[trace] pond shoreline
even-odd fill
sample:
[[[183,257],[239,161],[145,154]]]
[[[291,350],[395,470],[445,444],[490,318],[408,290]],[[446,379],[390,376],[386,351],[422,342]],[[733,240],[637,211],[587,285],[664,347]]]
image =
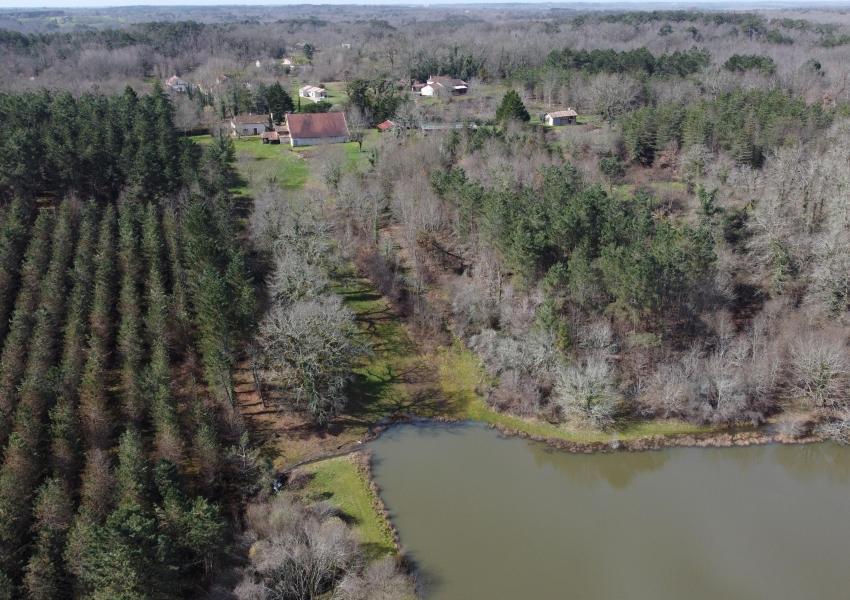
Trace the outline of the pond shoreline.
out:
[[[372,428],[360,439],[340,447],[333,451],[310,457],[279,470],[278,475],[283,475],[303,466],[342,456],[358,453],[369,454],[366,444],[377,439],[392,426],[408,424],[436,424],[455,425],[467,423],[480,424],[497,431],[504,437],[525,439],[544,444],[556,450],[576,454],[655,451],[670,448],[729,448],[776,444],[787,445],[802,445],[826,442],[826,438],[815,434],[794,437],[766,428],[747,431],[732,431],[728,430],[699,433],[655,434],[625,440],[614,437],[609,441],[582,442],[535,434],[497,424],[471,419],[461,419],[443,416],[425,417],[397,416],[388,422],[382,423]],[[371,467],[365,472],[371,477]]]
[[[729,431],[721,431],[691,434],[651,435],[628,440],[613,439],[608,442],[581,442],[536,435],[520,430],[489,424],[488,427],[495,429],[505,436],[532,440],[562,451],[579,454],[606,453],[622,451],[627,452],[642,452],[681,447],[696,448],[725,448],[775,444],[792,445],[799,445],[824,442],[824,438],[814,434],[798,437],[794,437],[768,430],[744,431],[737,432]]]

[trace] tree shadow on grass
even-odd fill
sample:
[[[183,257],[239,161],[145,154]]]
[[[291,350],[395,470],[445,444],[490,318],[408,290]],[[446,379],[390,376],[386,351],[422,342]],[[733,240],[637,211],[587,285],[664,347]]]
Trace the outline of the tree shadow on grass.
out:
[[[396,417],[427,417],[442,414],[446,407],[446,400],[440,391],[428,385],[418,389],[409,390],[401,388],[401,384],[416,378],[423,367],[418,365],[402,372],[395,372],[391,370],[383,377],[368,377],[360,375],[352,382],[349,395],[350,400],[345,412],[337,420],[349,426],[360,426],[371,427]]]

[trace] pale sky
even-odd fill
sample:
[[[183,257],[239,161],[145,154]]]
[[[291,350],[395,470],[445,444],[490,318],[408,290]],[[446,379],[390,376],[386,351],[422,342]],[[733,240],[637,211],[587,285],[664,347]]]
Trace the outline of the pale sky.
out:
[[[114,6],[189,6],[218,5],[285,5],[296,4],[395,5],[405,5],[426,6],[430,4],[492,4],[499,3],[522,4],[561,4],[565,6],[622,5],[639,8],[643,5],[649,8],[656,8],[660,5],[676,5],[683,8],[697,8],[701,6],[718,7],[729,9],[742,9],[758,7],[823,7],[850,6],[850,0],[750,0],[701,0],[597,0],[568,2],[542,2],[538,0],[439,0],[421,1],[409,0],[0,0],[0,8],[100,8]]]

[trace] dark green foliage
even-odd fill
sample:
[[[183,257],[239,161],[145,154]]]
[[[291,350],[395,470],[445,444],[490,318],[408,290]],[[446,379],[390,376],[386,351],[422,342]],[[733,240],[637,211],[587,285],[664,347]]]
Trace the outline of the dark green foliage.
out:
[[[762,55],[748,55],[734,54],[724,63],[723,68],[729,71],[738,72],[742,72],[750,70],[757,70],[765,74],[773,74],[776,69],[776,65],[774,61],[771,57]]]
[[[215,426],[209,411],[200,400],[196,399],[192,408],[192,419],[195,431],[192,439],[193,447],[193,454],[198,466],[201,486],[207,494],[211,496],[215,493],[220,475],[221,460],[220,451],[220,444]]]
[[[704,100],[686,105],[670,104],[643,107],[622,117],[621,125],[626,156],[629,160],[648,165],[654,161],[656,154],[673,141],[682,148],[695,144],[703,144],[714,150],[728,151],[739,163],[760,167],[767,151],[785,144],[809,139],[830,124],[832,116],[818,104],[808,105],[803,99],[779,90],[765,91],[748,91],[738,90],[718,96],[715,100]]]
[[[159,538],[156,521],[151,512],[136,504],[124,503],[111,514],[103,526],[89,525],[84,538],[80,543],[81,553],[71,564],[82,592],[86,597],[99,600],[118,598],[125,600],[141,600],[170,597],[171,590],[169,585],[172,581],[165,567],[158,559],[161,554],[160,545],[168,542]]]
[[[90,341],[90,346],[96,346],[101,354],[105,355],[112,346],[114,334],[114,321],[116,278],[116,238],[117,218],[115,208],[110,205],[105,209],[100,224],[95,261],[94,286],[92,294],[92,304],[90,318],[90,326],[92,334]]]
[[[275,82],[265,90],[265,97],[269,112],[274,116],[275,123],[281,123],[284,119],[286,113],[294,112],[294,104],[292,98],[283,88],[279,82]]]
[[[198,201],[187,208],[184,217],[183,241],[185,261],[193,266],[188,279],[198,340],[197,345],[203,360],[208,386],[218,391],[219,397],[233,403],[234,396],[231,372],[239,332],[245,332],[253,321],[254,305],[253,287],[246,270],[242,253],[234,243],[234,226],[225,208]]]
[[[79,471],[81,443],[80,434],[80,422],[76,405],[67,395],[63,395],[49,411],[49,424],[51,469],[55,475],[70,485],[75,483]]]
[[[310,101],[311,102],[299,103],[298,110],[299,113],[322,113],[329,112],[332,107],[332,103],[325,101],[314,102]]]
[[[527,122],[530,120],[530,116],[519,95],[515,90],[509,90],[504,96],[496,112],[496,119],[498,122],[505,123],[512,120]]]
[[[764,38],[766,42],[783,45],[790,45],[794,43],[793,38],[785,35],[777,29],[772,29],[766,33]]]
[[[831,33],[824,36],[819,45],[825,48],[832,48],[850,44],[850,34],[835,35]]]
[[[60,479],[49,479],[40,488],[34,509],[35,518],[34,531],[35,538],[34,549],[26,568],[24,583],[28,598],[47,600],[69,596],[68,591],[69,577],[65,571],[62,558],[67,534],[72,518],[72,501],[65,485]]]
[[[610,196],[597,187],[586,187],[572,165],[548,167],[541,171],[542,182],[538,188],[485,191],[482,201],[471,206],[458,201],[461,218],[476,222],[486,237],[501,253],[516,279],[531,284],[548,271],[562,274],[553,280],[568,297],[577,303],[609,309],[632,319],[688,311],[702,286],[711,275],[715,258],[712,239],[707,231],[677,224],[655,215],[655,202],[646,196],[623,199]],[[454,191],[447,197],[456,198]]]
[[[168,264],[168,270],[170,274],[171,302],[172,321],[174,325],[172,329],[172,336],[178,346],[185,343],[190,321],[186,283],[186,274],[183,266],[180,228],[176,211],[172,208],[166,207],[163,211],[162,220],[163,234],[167,248]]]
[[[21,271],[21,286],[16,300],[9,331],[0,358],[0,441],[4,440],[9,431],[14,406],[15,390],[23,374],[26,363],[26,356],[34,320],[34,313],[39,301],[40,285],[50,257],[50,235],[53,222],[51,213],[41,212],[36,220]]]
[[[209,197],[225,194],[235,180],[235,174],[231,165],[235,159],[235,147],[231,136],[220,135],[214,138],[213,142],[205,147],[198,166],[198,177],[202,192]]]
[[[611,181],[614,182],[619,181],[623,176],[625,172],[625,166],[619,156],[605,156],[600,159],[599,164],[600,171]]]
[[[551,51],[544,64],[548,67],[572,71],[580,71],[588,73],[634,73],[648,75],[670,76],[674,75],[682,77],[698,72],[710,64],[710,56],[707,51],[694,48],[684,52],[677,51],[670,54],[654,55],[646,48],[642,47],[634,50],[618,51],[611,49],[577,50],[570,48]]]
[[[154,198],[175,192],[185,183],[182,168],[182,152],[172,120],[170,101],[158,86],[153,94],[139,98],[129,89],[124,95],[110,97],[88,94],[75,98],[67,93],[38,92],[19,95],[0,94],[0,193],[16,192],[27,195],[77,193],[83,197],[111,200],[129,183],[133,193],[143,198]]]
[[[352,104],[358,108],[372,126],[394,116],[403,99],[394,85],[391,81],[380,79],[372,80],[356,79],[349,82],[347,86],[347,93]]]
[[[81,380],[85,357],[85,350],[94,285],[95,267],[94,262],[97,240],[97,207],[93,204],[89,204],[85,208],[79,232],[73,265],[70,275],[71,290],[68,299],[68,310],[64,330],[61,370],[62,374],[62,396],[74,400]]]
[[[105,363],[106,359],[98,344],[93,343],[89,350],[79,391],[80,417],[84,436],[89,447],[103,449],[108,447],[110,435],[113,427],[112,416],[107,393],[107,372]]]
[[[30,353],[25,377],[32,382],[44,376],[48,369],[56,366],[62,323],[65,315],[66,299],[69,282],[69,270],[74,254],[76,231],[77,212],[72,203],[68,202],[61,206],[60,213],[53,235],[51,259],[44,277],[41,282],[40,303],[32,336]]]
[[[168,343],[170,330],[169,321],[169,301],[164,280],[161,254],[163,245],[160,229],[160,218],[156,206],[150,203],[146,209],[143,221],[142,249],[147,265],[147,311],[145,319],[145,329],[149,350],[149,362],[146,373],[146,395],[149,399],[155,432],[156,444],[160,455],[175,461],[179,460],[181,447],[179,426],[177,421],[176,410],[170,387],[170,369]]]
[[[120,437],[117,456],[118,464],[116,475],[117,488],[116,489],[118,505],[129,505],[148,506],[150,498],[150,479],[149,466],[147,461],[139,432],[128,428]]]
[[[0,569],[14,575],[20,574],[26,559],[27,542],[26,533],[30,525],[31,513],[20,508],[26,506],[35,493],[41,473],[46,466],[43,453],[38,451],[44,443],[46,414],[56,388],[57,343],[63,311],[68,267],[73,253],[75,226],[75,211],[69,202],[62,206],[57,225],[54,231],[50,262],[41,284],[39,308],[37,312],[23,381],[19,393],[19,401],[15,409],[13,429],[0,470],[0,544],[6,551],[0,550]]]
[[[157,513],[160,529],[170,540],[168,560],[180,571],[178,578],[192,585],[192,574],[209,573],[223,551],[224,539],[224,529],[217,507],[202,497],[186,498],[176,465],[166,460],[162,460],[157,464],[154,475],[158,497],[158,508]]]
[[[426,50],[419,50],[412,56],[410,64],[410,78],[425,82],[431,75],[444,75],[467,80],[473,77],[484,77],[484,58],[475,54],[473,50],[456,46],[452,46],[448,48],[438,48]],[[497,74],[502,77],[508,74],[506,65],[504,70]]]
[[[194,357],[200,355],[212,391],[233,400],[231,371],[242,336],[250,332],[254,316],[253,288],[240,248],[228,189],[235,183],[232,140],[221,138],[203,149],[182,145],[174,135],[169,98],[158,88],[141,98],[130,90],[116,97],[43,93],[0,97],[0,196],[19,190],[21,198],[0,205],[0,317],[9,324],[0,331],[4,348],[0,360],[0,436],[3,448],[0,472],[0,584],[8,597],[56,598],[168,598],[197,596],[225,544],[226,523],[217,507],[196,492],[200,489],[232,502],[241,492],[223,472],[216,403],[202,386],[197,387],[199,411],[184,410],[189,430],[181,431],[178,386],[171,387],[175,360],[186,358],[191,381]],[[149,472],[154,460],[168,458],[162,477]],[[61,195],[72,192],[94,198],[85,204]],[[39,194],[39,213],[33,224],[31,194]],[[197,468],[184,455],[190,441]]]
[[[21,263],[29,235],[32,212],[30,203],[19,198],[15,198],[7,209],[0,227],[0,344],[2,344],[8,329],[16,294],[20,281],[20,275]]]
[[[138,422],[144,417],[145,408],[141,384],[141,373],[144,350],[142,336],[142,323],[139,284],[140,279],[138,217],[136,204],[126,203],[119,208],[119,250],[118,255],[121,274],[121,284],[118,304],[120,319],[117,341],[121,364],[122,400],[125,416],[132,421]]]
[[[92,598],[158,598],[193,597],[197,592],[199,580],[211,570],[224,549],[224,528],[217,507],[200,497],[189,499],[184,494],[175,465],[163,460],[156,467],[150,492],[151,508],[125,497],[101,526],[87,518],[80,518],[65,556],[78,580],[82,592]],[[134,449],[131,462],[132,479],[148,476],[140,474],[138,455]],[[124,461],[127,437],[123,435],[119,458]]]

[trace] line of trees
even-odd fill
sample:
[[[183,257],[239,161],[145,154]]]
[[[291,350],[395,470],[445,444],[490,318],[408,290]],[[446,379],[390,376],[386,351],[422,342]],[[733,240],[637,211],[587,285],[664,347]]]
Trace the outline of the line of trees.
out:
[[[644,107],[624,115],[620,120],[626,158],[647,165],[652,164],[657,155],[673,144],[676,148],[703,147],[713,152],[726,151],[739,163],[759,168],[769,152],[792,141],[810,139],[830,125],[834,113],[818,104],[810,105],[801,98],[780,90],[764,91],[752,91],[736,90],[717,97],[688,103],[668,103]]]
[[[122,192],[143,199],[165,198],[172,195],[191,181],[191,148],[177,137],[170,100],[161,88],[155,87],[152,93],[141,97],[128,87],[120,97],[89,94],[76,98],[66,92],[52,93],[47,91],[23,94],[0,94],[0,194],[24,196],[76,194],[80,197],[111,201]]]
[[[668,76],[672,75],[682,77],[698,72],[708,66],[712,60],[707,50],[694,48],[683,52],[677,51],[656,56],[646,48],[642,48],[620,51],[609,49],[580,50],[569,48],[554,50],[547,56],[544,66],[552,68],[574,71],[580,71],[592,74],[601,73],[623,74],[628,73],[652,76]]]
[[[260,363],[271,383],[285,386],[285,397],[296,409],[305,410],[316,424],[327,425],[346,405],[348,388],[360,359],[370,351],[355,322],[353,312],[343,305],[341,297],[332,290],[330,274],[341,266],[327,228],[321,217],[309,208],[299,208],[293,203],[278,200],[255,217],[263,224],[256,233],[259,244],[270,255],[272,266],[267,283],[269,306],[259,328]]]

